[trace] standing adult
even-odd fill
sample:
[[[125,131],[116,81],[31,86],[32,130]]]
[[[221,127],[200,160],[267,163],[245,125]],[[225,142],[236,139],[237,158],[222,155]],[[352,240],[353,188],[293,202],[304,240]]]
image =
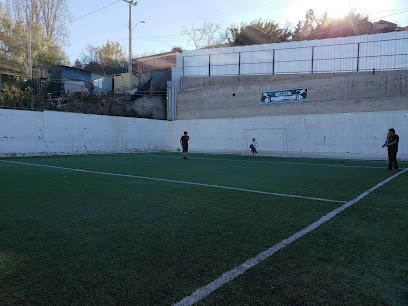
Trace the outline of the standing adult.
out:
[[[395,131],[392,127],[390,130],[389,128],[389,133],[390,137],[389,138],[389,143],[385,144],[388,148],[388,155],[389,161],[387,170],[392,171],[393,169],[393,165],[395,170],[398,170],[397,155],[398,149],[399,137],[396,133],[395,135]]]
[[[189,132],[185,131],[183,136],[181,138],[180,143],[183,149],[183,153],[184,157],[182,158],[187,159],[188,145],[189,138],[188,133]]]

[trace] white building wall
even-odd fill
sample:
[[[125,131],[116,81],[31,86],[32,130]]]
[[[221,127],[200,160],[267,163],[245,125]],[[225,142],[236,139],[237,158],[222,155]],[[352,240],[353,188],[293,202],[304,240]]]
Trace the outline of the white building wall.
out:
[[[103,153],[122,153],[144,151],[176,151],[180,146],[180,137],[186,129],[190,136],[189,150],[193,152],[249,154],[249,143],[254,136],[257,140],[260,154],[270,155],[370,159],[387,159],[386,148],[382,149],[388,128],[395,128],[400,137],[398,159],[408,160],[408,111],[399,111],[364,113],[321,114],[227,119],[209,119],[168,121],[54,112],[37,112],[0,109],[0,156],[23,155],[78,154]]]

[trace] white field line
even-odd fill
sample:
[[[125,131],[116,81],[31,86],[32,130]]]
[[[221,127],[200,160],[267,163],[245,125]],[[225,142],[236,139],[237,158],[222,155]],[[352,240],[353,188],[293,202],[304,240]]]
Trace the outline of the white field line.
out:
[[[18,164],[33,166],[51,168],[65,170],[80,172],[96,174],[116,176],[123,177],[127,177],[141,179],[159,181],[170,182],[174,183],[194,185],[199,186],[217,188],[222,189],[235,190],[239,191],[270,195],[286,197],[305,199],[321,201],[327,202],[342,203],[346,203],[346,201],[333,200],[329,199],[320,198],[286,194],[267,192],[255,190],[224,186],[192,182],[176,180],[157,178],[142,176],[122,174],[110,173],[107,172],[93,171],[81,169],[70,168],[55,166],[40,164],[36,164],[20,162],[4,160],[0,160],[2,162]]]
[[[277,244],[240,265],[224,273],[218,278],[212,282],[198,289],[192,294],[186,297],[174,305],[181,306],[194,304],[201,300],[222,286],[238,277],[249,269],[255,266],[259,263],[265,260],[278,251],[289,245],[306,234],[312,231],[338,214],[359,201],[375,190],[382,186],[396,177],[408,171],[408,168],[390,177],[368,190],[361,194],[357,197],[338,208],[330,212],[317,221],[286,239]]]
[[[387,167],[387,163],[388,162],[384,161],[384,165],[383,167],[375,166],[366,166],[352,165],[320,164],[316,163],[316,164],[311,163],[291,162],[268,161],[256,160],[250,159],[252,160],[240,160],[220,158],[214,158],[194,157],[189,157],[189,159],[206,160],[222,161],[241,162],[259,163],[274,164],[283,164],[298,165],[319,166],[336,167],[351,168],[355,168],[378,169],[384,169]],[[166,156],[142,154],[135,154],[133,155],[149,157],[166,158],[180,159],[182,157],[170,156]],[[401,170],[405,169],[406,168],[402,168]]]

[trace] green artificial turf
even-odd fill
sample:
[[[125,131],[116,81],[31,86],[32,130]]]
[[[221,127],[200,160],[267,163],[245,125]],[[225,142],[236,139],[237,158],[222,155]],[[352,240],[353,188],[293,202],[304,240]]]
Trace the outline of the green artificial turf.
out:
[[[1,203],[0,210],[0,304],[106,304],[169,305],[179,301],[226,272],[306,227],[342,204],[163,181],[80,172],[69,170],[0,162]],[[407,261],[408,173],[403,173],[336,217],[277,253],[199,302],[203,304],[255,305],[280,304],[403,304],[408,300]],[[174,180],[344,201],[349,201],[393,174],[374,167],[383,167],[385,162],[314,159],[275,158],[190,154],[188,160],[183,160],[180,154],[124,154],[116,155],[10,158],[3,160],[109,173]]]

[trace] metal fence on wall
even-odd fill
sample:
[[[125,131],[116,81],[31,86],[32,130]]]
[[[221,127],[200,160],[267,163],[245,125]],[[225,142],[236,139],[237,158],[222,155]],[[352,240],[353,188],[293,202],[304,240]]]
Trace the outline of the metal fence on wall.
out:
[[[309,41],[281,43],[212,49],[202,49],[182,52],[177,54],[177,68],[172,68],[172,80],[168,82],[168,92],[167,97],[168,101],[167,120],[175,120],[177,115],[177,104],[178,94],[182,87],[182,77],[193,77],[253,75],[288,74],[347,72],[381,70],[399,70],[408,69],[408,31],[388,33]]]
[[[399,70],[408,69],[408,32],[397,32],[393,33],[358,36],[353,37],[300,42],[265,45],[259,50],[245,50],[249,47],[238,48],[197,50],[183,53],[182,62],[178,66],[183,68],[183,76],[225,76],[248,75],[291,74],[369,71],[376,70]]]

